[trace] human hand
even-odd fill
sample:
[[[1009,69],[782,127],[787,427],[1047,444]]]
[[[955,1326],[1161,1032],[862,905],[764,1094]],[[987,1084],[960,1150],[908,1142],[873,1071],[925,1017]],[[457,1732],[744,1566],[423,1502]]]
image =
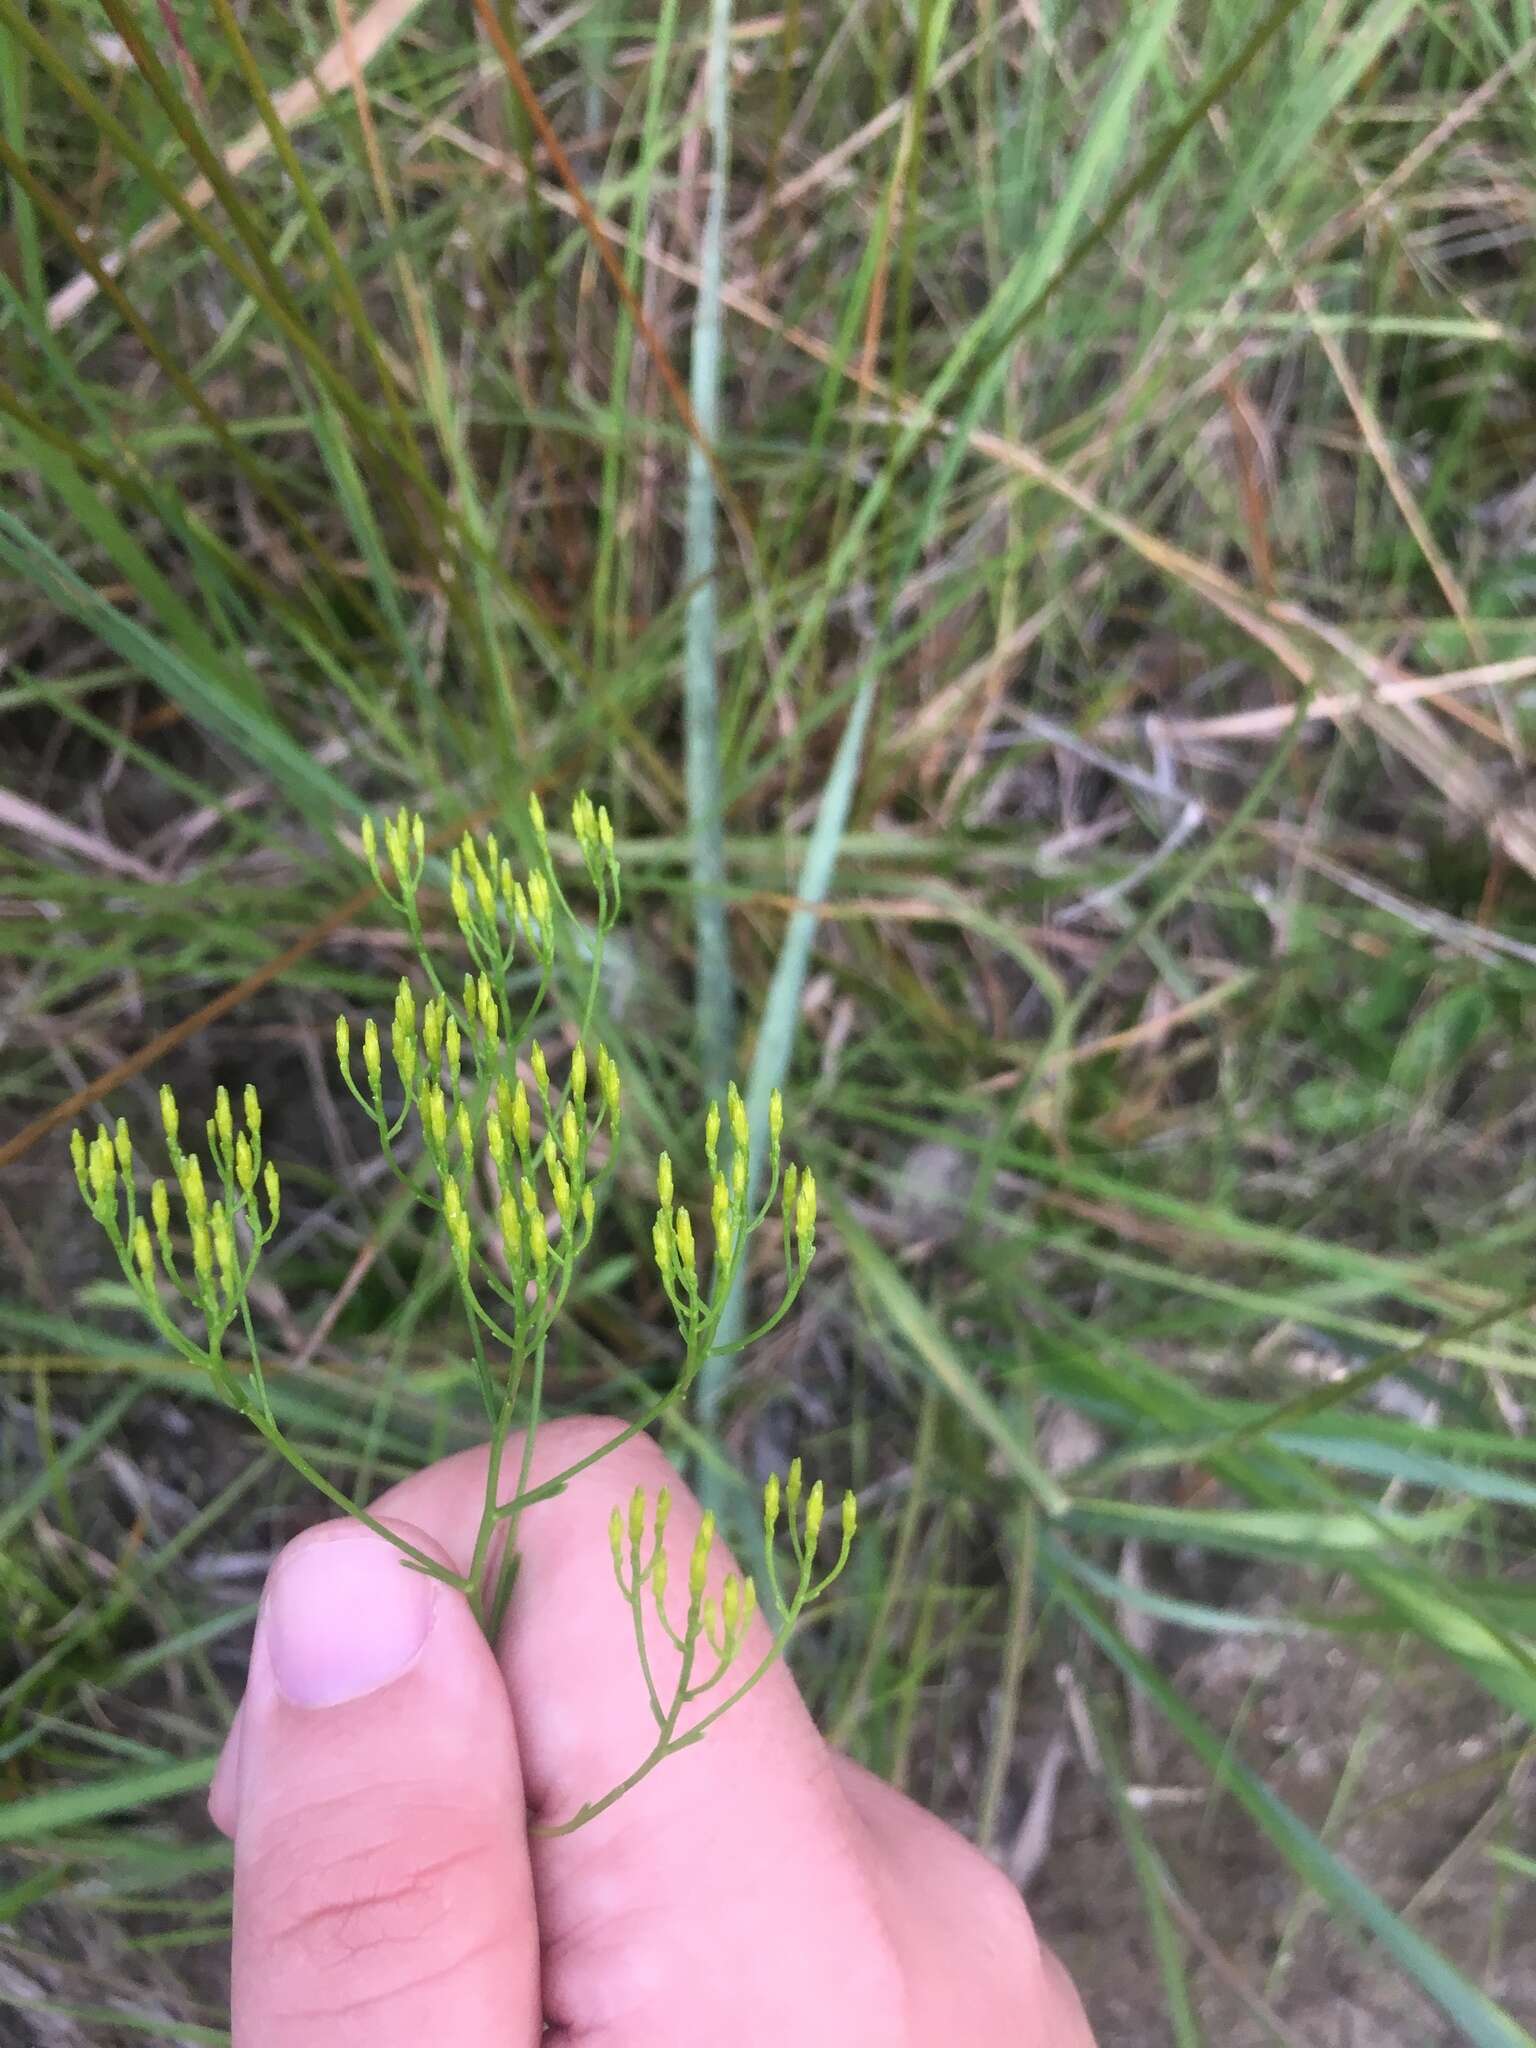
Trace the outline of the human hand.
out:
[[[1079,2002],[1008,1881],[956,1834],[823,1743],[782,1664],[708,1733],[598,1818],[567,1837],[530,1836],[529,1824],[557,1822],[625,1777],[655,1734],[632,1639],[633,1617],[613,1587],[606,1534],[609,1509],[637,1486],[672,1488],[667,1544],[677,1576],[685,1572],[700,1512],[655,1446],[637,1439],[529,1514],[519,1534],[523,1562],[499,1653],[492,1653],[460,1595],[407,1567],[385,1541],[346,1521],[311,1530],[286,1548],[268,1580],[243,1703],[211,1792],[210,1811],[235,1844],[233,2048],[538,2048],[779,2048],[1093,2048]],[[409,1540],[463,1570],[484,1500],[485,1454],[470,1451],[421,1472],[386,1495],[373,1511]],[[533,1482],[573,1463],[614,1433],[611,1423],[551,1422],[539,1435]]]

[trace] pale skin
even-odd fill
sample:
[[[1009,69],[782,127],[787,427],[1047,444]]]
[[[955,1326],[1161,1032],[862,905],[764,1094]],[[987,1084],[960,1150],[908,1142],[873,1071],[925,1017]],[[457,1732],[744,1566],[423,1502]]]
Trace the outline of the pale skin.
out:
[[[233,2048],[539,2048],[949,2048],[1093,2048],[1077,1994],[1037,1937],[1014,1886],[959,1836],[824,1744],[782,1665],[707,1735],[574,1835],[538,1835],[625,1776],[653,1740],[629,1612],[614,1586],[606,1532],[609,1510],[639,1486],[673,1492],[667,1539],[675,1583],[683,1584],[700,1511],[654,1445],[636,1440],[529,1513],[520,1535],[524,1563],[498,1651],[489,1648],[462,1596],[405,1568],[384,1540],[344,1521],[312,1530],[288,1546],[269,1577],[243,1705],[210,1795],[212,1816],[235,1842]],[[375,1513],[419,1548],[462,1571],[471,1554],[484,1493],[485,1455],[471,1451],[419,1473],[375,1504]],[[537,1444],[534,1481],[575,1462],[616,1427],[583,1419],[547,1425]]]

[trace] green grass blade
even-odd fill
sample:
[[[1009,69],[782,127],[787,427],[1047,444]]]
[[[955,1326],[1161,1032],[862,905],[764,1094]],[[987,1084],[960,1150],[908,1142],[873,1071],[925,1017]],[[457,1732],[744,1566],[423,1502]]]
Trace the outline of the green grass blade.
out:
[[[1132,1648],[1078,1587],[1047,1566],[1054,1590],[1097,1646],[1137,1689],[1150,1700],[1228,1794],[1236,1800],[1283,1855],[1300,1882],[1310,1886],[1325,1903],[1379,1941],[1405,1973],[1456,2025],[1471,2048],[1536,2048],[1531,2035],[1468,1980],[1396,1913],[1310,1830],[1185,1703],[1156,1667]]]
[[[731,0],[711,0],[706,66],[705,108],[710,144],[710,182],[700,247],[700,280],[693,322],[690,395],[701,438],[689,438],[683,579],[688,590],[684,646],[685,765],[689,820],[693,836],[696,1014],[702,1090],[706,1099],[722,1100],[733,1071],[734,997],[726,916],[722,778],[719,733],[719,641],[716,489],[707,450],[718,448],[722,373],[724,226],[730,171],[730,116]]]

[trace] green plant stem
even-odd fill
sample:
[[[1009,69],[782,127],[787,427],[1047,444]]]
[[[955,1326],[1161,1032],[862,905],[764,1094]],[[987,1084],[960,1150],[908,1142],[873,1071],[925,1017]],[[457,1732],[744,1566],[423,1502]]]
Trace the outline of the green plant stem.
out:
[[[700,434],[689,445],[685,516],[684,579],[688,592],[684,643],[685,777],[693,850],[696,1016],[702,1085],[707,1100],[722,1097],[731,1071],[735,1008],[726,917],[722,779],[719,736],[719,678],[716,487],[707,452],[717,444],[720,411],[724,221],[730,172],[729,66],[732,0],[711,0],[705,95],[712,173],[700,250],[701,275],[693,330],[690,395]]]

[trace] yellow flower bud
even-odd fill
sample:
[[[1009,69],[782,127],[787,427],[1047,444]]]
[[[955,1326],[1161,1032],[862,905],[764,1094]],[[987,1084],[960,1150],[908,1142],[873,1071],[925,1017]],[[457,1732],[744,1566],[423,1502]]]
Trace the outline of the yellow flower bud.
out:
[[[456,850],[451,860],[450,875],[450,902],[455,921],[462,931],[467,931],[472,923],[469,899],[463,876],[461,859]]]
[[[733,1198],[739,1202],[744,1200],[747,1189],[748,1160],[745,1149],[737,1148],[732,1153],[730,1179]]]
[[[728,1639],[736,1634],[742,1610],[742,1589],[740,1579],[734,1574],[728,1574],[722,1589],[720,1612],[725,1634]]]
[[[807,1168],[801,1178],[795,1209],[795,1228],[798,1254],[802,1263],[808,1261],[813,1252],[817,1205],[816,1185],[813,1173]]]
[[[536,1086],[541,1097],[547,1096],[548,1086],[548,1071],[546,1058],[541,1044],[536,1039],[530,1049],[530,1064]]]
[[[467,1265],[470,1251],[470,1226],[458,1184],[450,1179],[443,1188],[443,1213],[455,1258],[461,1269]]]
[[[580,1204],[580,1214],[586,1231],[589,1237],[595,1221],[595,1198],[591,1186],[583,1187]]]
[[[804,1532],[807,1549],[814,1549],[818,1540],[824,1517],[824,1484],[819,1480],[813,1484],[807,1500],[804,1521]]]
[[[531,1131],[531,1113],[529,1099],[525,1084],[519,1079],[513,1098],[511,1123],[513,1138],[521,1155],[527,1152]]]
[[[231,1219],[221,1202],[215,1202],[210,1215],[210,1228],[222,1286],[227,1299],[234,1300],[239,1280],[236,1242]]]
[[[714,1538],[715,1516],[707,1510],[702,1518],[690,1560],[689,1586],[690,1600],[697,1601],[702,1598],[707,1577],[710,1554]]]
[[[472,871],[477,903],[482,916],[488,922],[493,922],[495,917],[495,898],[492,880],[477,859]]]
[[[783,1103],[780,1091],[775,1088],[770,1096],[768,1122],[770,1145],[772,1156],[776,1159],[779,1151],[783,1124]]]
[[[361,836],[365,857],[371,869],[377,873],[377,840],[375,823],[371,815],[364,814],[361,826]]]
[[[572,1053],[569,1074],[570,1098],[579,1106],[585,1103],[588,1074],[587,1058],[583,1046],[578,1042]]]
[[[733,1145],[744,1152],[749,1144],[750,1133],[745,1104],[736,1085],[733,1081],[728,1087],[728,1113]]]
[[[376,1023],[370,1016],[365,1023],[363,1050],[363,1058],[366,1076],[370,1090],[376,1095],[380,1092],[382,1071],[380,1043]]]
[[[133,1155],[131,1136],[126,1120],[120,1117],[116,1121],[113,1137],[114,1151],[117,1163],[126,1181],[132,1175]]]
[[[653,1523],[654,1533],[658,1546],[661,1542],[670,1516],[672,1502],[670,1489],[664,1485],[658,1490]]]
[[[599,806],[597,814],[598,837],[604,852],[611,858],[615,850],[615,835],[610,816],[606,806]]]
[[[500,863],[499,880],[502,899],[510,914],[514,906],[516,890],[511,863],[504,857]]]
[[[466,1162],[472,1160],[474,1149],[474,1139],[471,1121],[466,1105],[461,1101],[458,1107],[455,1119],[455,1133],[461,1154]]]
[[[616,1138],[620,1127],[622,1090],[620,1075],[616,1064],[608,1054],[605,1048],[600,1046],[598,1060],[599,1082],[604,1104],[608,1115],[611,1133]]]
[[[551,922],[552,897],[548,881],[542,872],[535,871],[530,874],[528,882],[528,901],[540,934],[547,944],[552,941]]]
[[[623,1565],[624,1522],[620,1508],[616,1506],[611,1513],[609,1523],[609,1540],[615,1572],[622,1577]]]
[[[403,878],[406,864],[405,849],[406,814],[402,808],[394,818],[385,822],[384,835],[386,850],[397,878]]]
[[[238,1185],[248,1194],[254,1186],[256,1177],[255,1158],[247,1134],[242,1131],[237,1138],[235,1154],[235,1176]]]
[[[658,1161],[657,1178],[657,1189],[658,1199],[663,1208],[671,1209],[674,1198],[674,1180],[672,1164],[668,1153],[663,1151]]]
[[[841,1514],[841,1525],[842,1539],[845,1546],[851,1545],[857,1530],[857,1500],[855,1494],[850,1490],[843,1495]]]
[[[571,822],[573,835],[584,854],[589,854],[596,830],[595,819],[592,802],[587,793],[583,791],[574,800],[571,813]]]
[[[77,1127],[71,1132],[70,1145],[71,1158],[77,1180],[84,1195],[87,1191],[88,1152],[83,1132]]]
[[[155,1279],[154,1253],[147,1224],[142,1216],[136,1220],[132,1237],[132,1252],[140,1274],[145,1283],[152,1285]]]
[[[213,1253],[212,1242],[206,1221],[200,1219],[192,1224],[191,1237],[194,1271],[200,1283],[207,1284],[211,1279],[213,1267]]]
[[[270,1228],[275,1230],[280,1216],[280,1187],[279,1178],[274,1165],[269,1161],[265,1166],[263,1172],[263,1183],[269,1206]]]
[[[499,1110],[494,1107],[488,1112],[486,1124],[486,1144],[487,1152],[500,1178],[505,1174],[507,1163],[507,1139],[505,1125]]]
[[[422,1034],[423,1049],[427,1063],[434,1071],[439,1066],[442,1052],[444,1027],[446,1015],[446,1001],[441,997],[434,997],[427,1002],[423,1011]]]
[[[676,1212],[674,1231],[679,1260],[686,1274],[692,1278],[696,1273],[696,1249],[691,1217],[686,1209],[679,1206]]]
[[[544,813],[537,794],[530,793],[528,808],[530,821],[534,835],[541,848],[547,844],[547,835]]]
[[[712,1174],[716,1171],[721,1123],[719,1104],[711,1102],[707,1113],[705,1123],[705,1145],[706,1157]]]
[[[459,1078],[462,1062],[462,1038],[456,1019],[450,1015],[447,1019],[444,1029],[444,1048],[448,1070],[452,1081],[456,1084]]]
[[[196,1155],[188,1155],[184,1162],[180,1178],[180,1185],[189,1221],[193,1226],[206,1221],[207,1204],[200,1162]]]
[[[646,1501],[643,1488],[637,1485],[630,1499],[628,1511],[628,1532],[631,1544],[638,1545],[643,1538],[646,1518]]]
[[[413,848],[418,862],[423,861],[425,856],[425,839],[424,820],[419,812],[412,817],[411,832]]]
[[[233,1117],[231,1101],[227,1088],[221,1085],[217,1090],[215,1108],[214,1123],[220,1146],[225,1157],[229,1157],[233,1149]]]
[[[536,1274],[542,1279],[547,1269],[549,1258],[549,1245],[547,1229],[542,1213],[536,1208],[529,1220],[529,1237],[532,1259]]]
[[[803,1475],[802,1462],[798,1457],[791,1461],[784,1489],[784,1499],[789,1514],[792,1518],[797,1512],[802,1494]]]
[[[524,1262],[524,1236],[517,1203],[510,1191],[503,1195],[498,1212],[503,1248],[510,1268],[515,1272],[521,1270]]]
[[[562,1114],[560,1126],[560,1145],[567,1162],[574,1165],[580,1156],[580,1131],[575,1109],[568,1101]]]
[[[771,1474],[765,1485],[764,1492],[764,1523],[765,1535],[771,1538],[779,1519],[781,1503],[781,1487],[777,1474]]]
[[[415,1075],[417,1054],[417,1047],[414,1032],[402,1029],[397,1019],[392,1029],[392,1053],[402,1087],[409,1095]]]
[[[262,1118],[260,1105],[256,1090],[252,1084],[246,1083],[243,1094],[243,1111],[247,1128],[253,1138],[259,1138],[262,1127]]]
[[[482,974],[478,986],[478,1012],[481,1030],[493,1046],[499,1038],[500,1017],[494,990],[488,977]]]
[[[89,1149],[87,1165],[88,1177],[92,1193],[97,1203],[102,1203],[116,1186],[116,1159],[112,1140],[104,1128],[99,1128]]]
[[[673,1263],[674,1249],[669,1216],[663,1211],[658,1211],[653,1224],[652,1238],[655,1261],[664,1281],[670,1279]]]
[[[575,1213],[574,1197],[569,1178],[562,1166],[557,1161],[551,1169],[551,1190],[556,1210],[563,1224],[569,1228]]]
[[[155,1179],[151,1189],[151,1214],[157,1235],[163,1246],[169,1238],[170,1208],[167,1185],[163,1179]]]
[[[343,1015],[337,1017],[336,1028],[336,1049],[338,1062],[344,1073],[348,1071],[350,1066],[350,1030],[347,1018]]]

